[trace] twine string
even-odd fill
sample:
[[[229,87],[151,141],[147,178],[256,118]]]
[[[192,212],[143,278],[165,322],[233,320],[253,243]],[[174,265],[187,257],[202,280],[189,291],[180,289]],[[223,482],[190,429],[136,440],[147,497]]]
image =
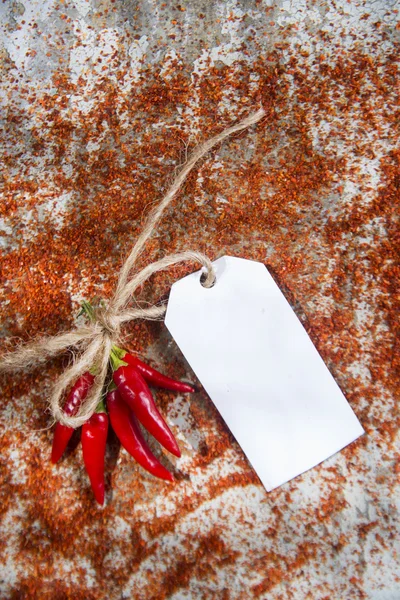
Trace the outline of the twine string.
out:
[[[214,147],[233,134],[244,130],[260,121],[265,115],[264,108],[260,109],[236,124],[197,146],[173,182],[163,199],[150,213],[134,246],[121,269],[114,295],[106,308],[101,306],[94,309],[93,321],[86,326],[53,336],[42,337],[30,343],[20,345],[13,351],[7,353],[0,358],[0,372],[10,372],[23,369],[30,369],[68,349],[72,349],[74,356],[72,363],[62,374],[55,383],[49,403],[54,420],[73,428],[83,425],[95,411],[102,393],[108,383],[110,353],[113,346],[120,342],[122,325],[136,319],[157,320],[162,318],[166,311],[167,303],[143,308],[129,306],[135,291],[157,272],[167,269],[171,266],[188,261],[200,263],[205,269],[206,277],[203,283],[204,287],[211,287],[215,281],[215,274],[210,260],[200,252],[190,250],[166,256],[148,265],[136,274],[132,275],[132,271],[147,241],[152,234],[165,210],[170,204],[182,187],[188,175],[198,161]],[[96,371],[94,382],[87,396],[74,416],[66,415],[62,408],[63,399],[66,392],[81,375],[94,367]]]

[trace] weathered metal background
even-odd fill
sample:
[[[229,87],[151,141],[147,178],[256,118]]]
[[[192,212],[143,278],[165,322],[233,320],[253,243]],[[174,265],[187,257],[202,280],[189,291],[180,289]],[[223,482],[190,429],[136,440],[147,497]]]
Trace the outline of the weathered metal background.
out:
[[[157,481],[140,469],[111,436],[107,457],[107,502],[101,510],[94,504],[78,445],[54,468],[49,460],[52,435],[45,401],[65,358],[29,374],[2,377],[1,412],[0,593],[2,598],[145,599],[348,599],[395,600],[400,597],[399,482],[398,347],[396,353],[396,284],[399,242],[398,55],[399,7],[391,1],[250,0],[169,2],[114,0],[3,0],[0,6],[1,197],[0,216],[2,287],[1,319],[4,338],[53,334],[72,325],[82,299],[107,295],[150,206],[159,199],[188,150],[203,139],[264,104],[269,114],[264,122],[216,150],[198,168],[160,226],[141,262],[187,247],[203,250],[213,259],[226,253],[266,262],[315,343],[368,433],[357,442],[311,471],[268,495],[204,392],[186,398],[158,392],[157,400],[179,439],[184,455],[175,462],[155,449],[177,477],[173,486]],[[129,345],[172,376],[194,378],[162,324],[139,323],[129,328]],[[151,302],[166,294],[172,281],[190,270],[190,265],[153,278],[141,296]]]

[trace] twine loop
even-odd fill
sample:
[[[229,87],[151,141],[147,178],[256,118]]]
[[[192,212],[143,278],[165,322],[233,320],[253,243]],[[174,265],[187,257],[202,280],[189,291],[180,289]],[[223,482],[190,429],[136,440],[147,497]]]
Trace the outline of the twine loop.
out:
[[[131,301],[136,290],[155,273],[185,261],[197,262],[203,265],[206,273],[201,282],[204,287],[209,288],[214,285],[216,278],[211,261],[200,252],[188,250],[177,254],[166,256],[142,269],[139,273],[132,275],[137,260],[165,210],[181,188],[190,172],[198,161],[215,146],[234,133],[239,132],[260,121],[265,115],[264,109],[260,108],[257,112],[201,144],[195,149],[158,206],[151,211],[146,223],[133,248],[121,269],[115,293],[107,307],[97,306],[90,315],[91,323],[84,327],[80,327],[59,335],[39,338],[31,343],[20,345],[17,349],[2,356],[0,360],[0,372],[12,372],[19,369],[30,369],[68,349],[73,351],[74,359],[69,367],[63,372],[55,383],[49,403],[53,419],[69,427],[75,428],[84,424],[95,411],[104,390],[108,384],[110,352],[119,339],[122,325],[136,319],[160,320],[166,312],[166,303],[143,308]],[[65,394],[74,382],[84,373],[90,370],[96,373],[94,382],[87,396],[76,414],[72,416],[66,415],[62,408]]]
[[[204,279],[202,275],[201,283],[205,288],[209,288],[213,287],[216,281],[216,276],[214,271],[212,267],[208,269],[202,274],[205,275]]]

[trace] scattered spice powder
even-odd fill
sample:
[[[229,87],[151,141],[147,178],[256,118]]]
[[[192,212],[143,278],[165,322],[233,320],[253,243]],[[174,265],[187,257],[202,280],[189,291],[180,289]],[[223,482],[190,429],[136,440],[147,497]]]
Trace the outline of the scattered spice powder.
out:
[[[111,56],[105,75],[89,84],[82,76],[75,82],[63,66],[54,74],[49,92],[22,88],[13,74],[12,91],[28,103],[10,103],[2,133],[3,193],[0,215],[6,225],[1,274],[3,300],[0,311],[5,337],[29,338],[42,333],[54,334],[72,326],[81,299],[111,295],[118,270],[141,227],[143,216],[167,187],[178,159],[184,162],[189,121],[197,124],[199,140],[249,113],[261,100],[268,117],[253,130],[227,142],[194,171],[141,259],[144,265],[163,253],[194,247],[215,258],[226,253],[264,262],[272,272],[369,434],[344,450],[348,476],[364,475],[362,453],[379,447],[387,474],[383,480],[368,479],[370,501],[378,503],[379,489],[388,497],[398,482],[398,452],[395,447],[400,421],[393,399],[399,384],[399,335],[395,285],[399,278],[399,152],[383,153],[379,140],[388,137],[400,114],[394,91],[397,74],[397,54],[379,54],[373,59],[356,46],[328,59],[321,53],[310,60],[308,53],[290,55],[283,38],[272,53],[250,62],[210,65],[201,80],[184,61],[173,60],[166,69],[143,65],[141,81],[125,94],[122,85],[130,78],[130,62],[124,46]],[[175,420],[175,432],[182,430],[183,466],[153,448],[178,479],[172,487],[148,476],[111,440],[106,459],[111,490],[105,510],[98,510],[84,474],[79,447],[56,468],[51,465],[46,396],[64,363],[61,358],[32,374],[3,378],[0,400],[4,430],[2,434],[0,512],[12,534],[12,559],[18,568],[8,598],[114,598],[127,588],[127,597],[166,598],[198,581],[198,597],[236,598],[230,586],[217,586],[220,571],[233,578],[238,568],[247,573],[247,597],[265,598],[284,581],[294,580],[308,563],[330,564],[332,548],[339,554],[348,542],[344,534],[328,543],[324,530],[349,505],[342,490],[346,479],[338,467],[319,466],[313,474],[324,492],[320,502],[292,510],[290,527],[284,514],[298,492],[296,481],[268,495],[204,391],[171,407],[172,396],[162,391],[157,396],[161,409]],[[193,377],[160,324],[136,323],[127,329],[132,351],[158,358],[172,377]],[[246,514],[232,516],[234,527],[251,541],[255,521],[265,533],[261,547],[288,536],[288,553],[253,548],[258,560],[230,544],[229,531],[222,529],[224,497],[232,513],[234,496],[243,494]],[[171,283],[194,268],[187,264],[157,274],[141,293],[148,302],[167,295]],[[382,514],[378,522],[365,522],[358,532],[359,538],[392,534],[395,525]],[[256,489],[267,512],[264,517],[253,513],[251,493]],[[350,588],[353,598],[363,598],[362,580],[355,576]],[[363,167],[372,161],[381,180],[377,187]],[[204,528],[200,534],[184,532],[188,518]],[[1,539],[0,560],[10,560],[10,545]],[[83,110],[71,100],[89,97],[95,100]],[[170,349],[167,357],[162,351],[166,340]],[[59,14],[63,22],[71,21],[67,14]],[[33,48],[26,57],[36,58]],[[198,101],[193,109],[194,88]],[[191,137],[188,150],[197,142]]]

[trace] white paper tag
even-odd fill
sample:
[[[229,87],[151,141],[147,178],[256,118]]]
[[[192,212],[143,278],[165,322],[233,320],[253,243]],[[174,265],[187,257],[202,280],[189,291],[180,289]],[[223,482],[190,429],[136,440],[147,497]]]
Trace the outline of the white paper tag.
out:
[[[172,285],[165,324],[245,453],[268,492],[311,468],[343,448],[365,432],[300,322],[264,265],[253,261],[225,256],[215,262],[216,282],[212,288],[204,288],[200,282],[201,270],[190,275]]]

